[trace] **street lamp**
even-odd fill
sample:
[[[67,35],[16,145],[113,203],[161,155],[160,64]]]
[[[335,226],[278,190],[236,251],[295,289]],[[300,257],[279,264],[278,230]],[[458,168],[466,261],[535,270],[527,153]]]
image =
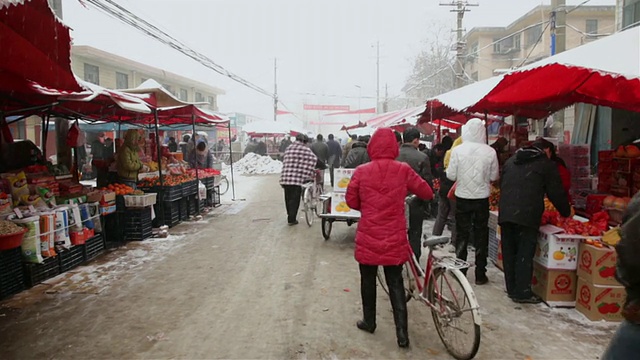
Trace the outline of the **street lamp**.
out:
[[[359,85],[354,85],[355,87],[359,89],[358,102],[358,110],[361,110],[361,99],[362,87]],[[358,115],[359,123],[361,119],[361,114],[362,113],[358,112],[359,117]]]

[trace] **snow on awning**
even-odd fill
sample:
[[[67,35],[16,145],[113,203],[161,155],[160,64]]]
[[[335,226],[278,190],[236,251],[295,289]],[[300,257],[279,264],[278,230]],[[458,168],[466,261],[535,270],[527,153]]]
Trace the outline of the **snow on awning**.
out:
[[[248,123],[242,127],[242,131],[246,133],[251,136],[278,136],[285,135],[290,133],[290,129],[287,128],[286,124],[280,122],[270,121],[255,121],[257,122]]]
[[[72,72],[70,62],[70,47],[71,41],[68,27],[59,21],[49,6],[47,0],[32,0],[28,1],[6,0],[0,0],[0,42],[3,54],[0,58],[0,72],[12,73],[19,77],[46,87],[77,92],[83,90],[76,80]]]
[[[387,127],[392,124],[403,119],[408,119],[418,115],[424,111],[424,106],[419,106],[412,108],[389,112],[373,118],[366,121],[369,126],[375,128]]]
[[[600,105],[640,112],[640,27],[635,27],[578,47],[531,64],[523,68],[505,75],[503,80],[481,100],[468,109],[472,111],[511,114],[537,118],[543,118],[552,113],[578,102]]]

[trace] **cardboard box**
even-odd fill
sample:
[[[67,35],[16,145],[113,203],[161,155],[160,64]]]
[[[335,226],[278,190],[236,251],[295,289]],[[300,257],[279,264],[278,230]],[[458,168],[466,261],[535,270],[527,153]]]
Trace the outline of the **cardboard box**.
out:
[[[582,278],[578,278],[577,290],[576,309],[584,315],[590,320],[595,321],[604,320],[614,322],[620,322],[623,318],[621,312],[626,297],[626,293],[624,287],[618,286],[611,286],[595,285]]]
[[[571,270],[558,270],[548,269],[538,263],[534,263],[534,268],[532,280],[532,290],[536,295],[540,296],[547,305],[553,307],[574,307],[576,299],[576,284],[577,276],[575,271]]]
[[[615,279],[616,263],[617,255],[614,249],[606,247],[600,248],[582,242],[579,246],[579,260],[577,272],[578,276],[595,285],[602,285],[623,286]]]
[[[353,217],[357,218],[360,217],[360,212],[355,210],[350,209],[346,203],[345,194],[343,193],[332,193],[331,198],[331,214],[336,215],[343,217]]]
[[[580,242],[580,238],[567,237],[561,234],[564,230],[558,227],[550,225],[541,226],[534,260],[548,269],[576,270],[577,266],[578,246]]]
[[[334,170],[334,184],[333,191],[337,193],[345,193],[346,191],[352,176],[356,169],[346,169],[340,168]]]

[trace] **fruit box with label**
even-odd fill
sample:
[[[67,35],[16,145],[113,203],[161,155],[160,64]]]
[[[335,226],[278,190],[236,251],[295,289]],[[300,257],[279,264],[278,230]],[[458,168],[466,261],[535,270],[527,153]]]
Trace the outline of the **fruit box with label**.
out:
[[[355,170],[356,169],[345,169],[342,168],[334,170],[334,184],[333,191],[339,193],[345,193]]]
[[[345,195],[344,193],[332,193],[331,198],[331,214],[336,215],[343,217],[352,217],[356,218],[360,217],[360,212],[349,208],[346,202]]]
[[[578,248],[581,239],[574,237],[563,235],[564,229],[551,225],[543,225],[540,229],[534,260],[548,269],[553,269],[574,270],[577,268]]]
[[[622,314],[622,309],[626,296],[625,288],[621,286],[613,286],[595,285],[582,278],[578,278],[576,305],[576,309],[584,315],[590,320],[595,321],[603,320],[615,322],[619,322],[623,319]]]
[[[547,305],[551,307],[574,307],[576,298],[576,283],[577,279],[576,272],[572,270],[558,270],[548,269],[538,263],[534,263],[534,267],[532,281],[532,290],[536,295],[540,296]]]
[[[615,278],[617,254],[613,248],[605,247],[598,247],[584,243],[581,243],[579,247],[578,266],[577,273],[580,278],[584,279],[593,284],[598,285],[605,285],[622,286]]]

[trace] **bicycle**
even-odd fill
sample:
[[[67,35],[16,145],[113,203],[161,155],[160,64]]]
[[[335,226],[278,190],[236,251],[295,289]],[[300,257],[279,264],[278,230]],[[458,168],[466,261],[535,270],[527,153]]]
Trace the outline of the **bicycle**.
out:
[[[318,211],[318,204],[321,204],[320,197],[324,192],[324,170],[316,169],[314,178],[306,183],[302,185],[303,189],[302,199],[303,205],[303,210],[305,213],[305,219],[308,226],[313,226],[314,216],[319,216]]]
[[[229,182],[226,176],[227,175],[220,175],[220,178],[218,182],[217,181],[217,186],[219,186],[219,194],[222,195],[223,195],[228,191],[229,187]]]
[[[480,332],[481,320],[477,299],[469,282],[461,270],[470,267],[469,263],[454,257],[446,256],[439,257],[434,254],[435,247],[449,243],[450,239],[446,236],[436,236],[428,238],[425,234],[423,244],[428,249],[426,253],[427,258],[425,270],[422,269],[412,250],[409,250],[411,255],[410,259],[403,267],[403,278],[407,295],[407,302],[412,299],[419,301],[428,306],[431,310],[433,321],[439,336],[447,351],[455,358],[459,360],[468,360],[474,358],[479,349],[481,336]],[[458,331],[466,335],[472,334],[472,341],[468,344],[463,345],[464,349],[458,349],[455,334],[449,334],[449,330]],[[383,268],[379,266],[377,275],[378,281],[385,292],[389,294],[385,281]],[[458,323],[466,314],[470,314],[468,329],[463,328]],[[460,292],[456,293],[453,288],[454,282],[461,287]]]

